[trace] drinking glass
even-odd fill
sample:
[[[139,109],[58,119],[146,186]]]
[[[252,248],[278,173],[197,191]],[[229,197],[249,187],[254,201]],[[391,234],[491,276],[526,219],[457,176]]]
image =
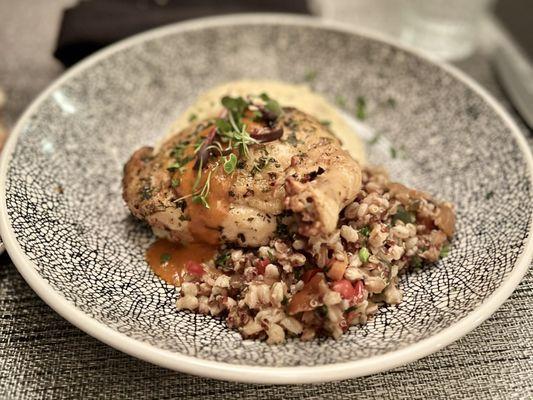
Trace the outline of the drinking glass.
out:
[[[429,52],[441,59],[450,60],[455,60],[467,57],[475,49],[480,24],[493,0],[403,0],[402,5],[402,18],[401,39],[405,42]]]

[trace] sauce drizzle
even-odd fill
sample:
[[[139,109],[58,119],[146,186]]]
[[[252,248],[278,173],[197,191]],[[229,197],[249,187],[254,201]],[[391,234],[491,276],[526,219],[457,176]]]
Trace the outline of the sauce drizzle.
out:
[[[199,263],[205,262],[213,258],[216,252],[216,247],[205,243],[198,243],[194,242],[186,245],[171,242],[164,239],[157,239],[148,249],[146,253],[146,260],[156,275],[171,285],[179,286],[185,271],[185,262],[192,261]]]

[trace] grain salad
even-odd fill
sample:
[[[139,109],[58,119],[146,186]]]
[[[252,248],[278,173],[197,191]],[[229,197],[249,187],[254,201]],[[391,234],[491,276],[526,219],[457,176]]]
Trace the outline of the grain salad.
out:
[[[264,339],[270,344],[283,343],[288,337],[297,337],[305,341],[323,335],[339,338],[350,326],[366,323],[377,311],[379,306],[401,303],[402,292],[398,285],[398,276],[411,268],[418,268],[424,262],[434,262],[448,253],[455,222],[453,207],[448,203],[438,203],[427,194],[390,181],[385,171],[379,168],[363,168],[361,189],[355,200],[342,210],[337,229],[328,236],[306,237],[298,234],[299,218],[293,215],[284,215],[278,238],[256,249],[222,247],[214,259],[204,263],[188,263],[177,303],[177,308],[224,318],[230,328],[238,330],[244,338]]]

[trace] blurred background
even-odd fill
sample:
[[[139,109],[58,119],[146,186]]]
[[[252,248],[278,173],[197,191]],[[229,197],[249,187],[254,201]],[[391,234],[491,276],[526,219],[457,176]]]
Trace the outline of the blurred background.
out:
[[[360,29],[373,31],[421,49],[440,59],[452,62],[488,86],[497,85],[526,125],[533,126],[533,74],[530,61],[533,53],[533,1],[527,0],[237,0],[0,0],[0,134],[0,141],[24,109],[39,92],[68,67],[93,52],[120,39],[157,26],[203,16],[244,12],[285,12],[314,15],[319,18],[340,21]]]

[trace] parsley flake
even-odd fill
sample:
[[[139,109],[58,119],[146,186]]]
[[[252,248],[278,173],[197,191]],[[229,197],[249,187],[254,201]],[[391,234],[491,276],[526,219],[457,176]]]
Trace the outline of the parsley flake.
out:
[[[356,98],[356,115],[357,119],[362,120],[366,119],[366,101],[364,97],[360,96]]]

